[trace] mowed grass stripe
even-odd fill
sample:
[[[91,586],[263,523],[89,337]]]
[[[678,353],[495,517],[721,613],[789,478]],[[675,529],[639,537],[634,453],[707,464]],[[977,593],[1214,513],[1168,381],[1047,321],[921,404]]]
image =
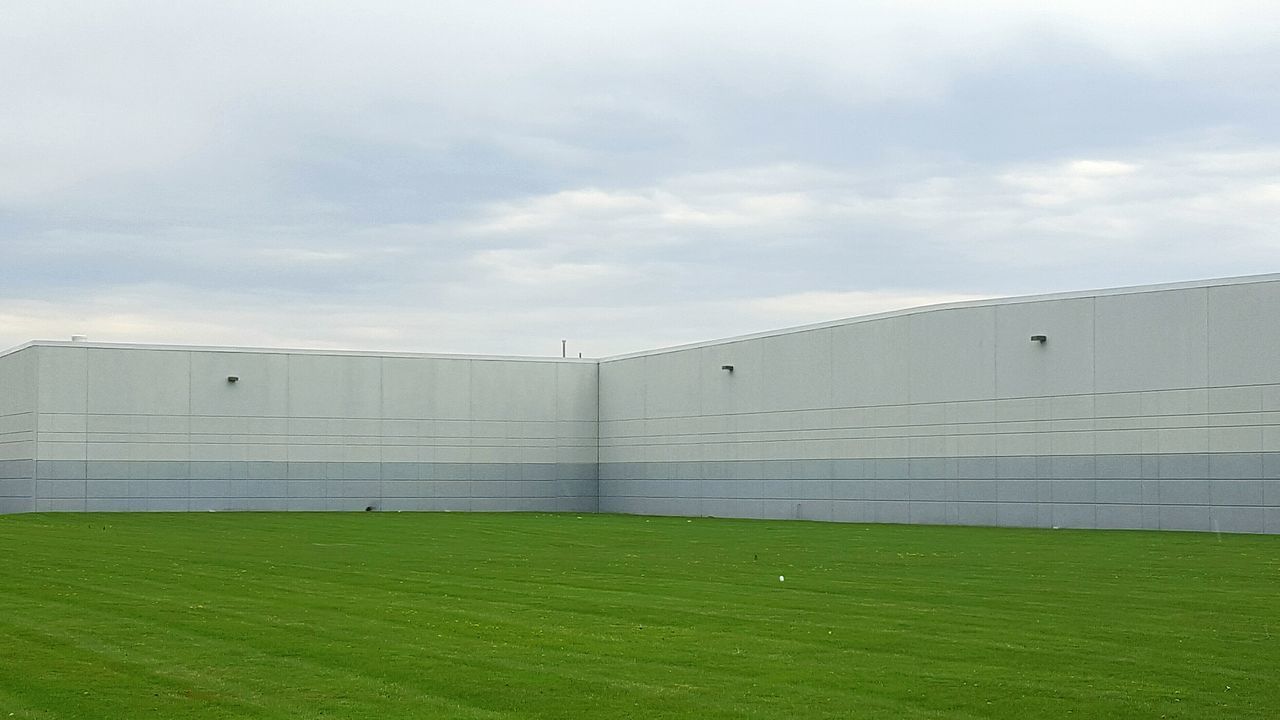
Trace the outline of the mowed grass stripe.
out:
[[[1271,630],[1280,609],[1276,538],[1165,533],[1039,531],[602,516],[603,515],[325,514],[30,515],[0,518],[0,622],[10,647],[0,668],[0,716],[29,717],[842,717],[1055,717],[1061,716],[1272,717],[1280,702],[1274,670],[1280,651]]]

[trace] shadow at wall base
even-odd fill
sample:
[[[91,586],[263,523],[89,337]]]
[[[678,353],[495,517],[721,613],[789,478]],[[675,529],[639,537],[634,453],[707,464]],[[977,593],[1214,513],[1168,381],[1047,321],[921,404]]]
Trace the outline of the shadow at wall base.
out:
[[[1280,533],[1280,508],[1111,504],[999,503],[930,501],[850,500],[701,499],[696,501],[632,497],[601,501],[601,511],[628,514],[793,520],[858,523],[982,526],[1033,528],[1163,530],[1240,533]]]
[[[1280,477],[1261,477],[1274,462],[1218,463],[1207,458],[1179,457],[1176,462],[1156,456],[1120,465],[1108,459],[990,458],[984,463],[915,463],[905,460],[852,460],[737,463],[432,463],[126,462],[40,461],[6,465],[9,476],[34,469],[36,477],[0,477],[0,512],[471,511],[595,512],[873,523],[948,524],[1016,527],[1179,530],[1244,533],[1280,533]],[[1256,468],[1251,477],[1199,477],[1201,468]],[[943,477],[928,477],[924,471],[912,467],[937,470]],[[1032,477],[990,477],[1016,472]]]

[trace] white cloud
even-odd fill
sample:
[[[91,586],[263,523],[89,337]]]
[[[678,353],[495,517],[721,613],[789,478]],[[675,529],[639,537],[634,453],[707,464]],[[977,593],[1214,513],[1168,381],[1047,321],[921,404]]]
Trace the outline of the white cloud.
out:
[[[979,294],[916,293],[856,291],[838,292],[807,292],[751,299],[747,304],[753,314],[769,323],[768,328],[791,326],[814,322],[818,318],[834,319],[869,315],[901,309],[981,299],[986,296]]]
[[[621,258],[669,246],[672,238],[681,238],[685,244],[714,245],[730,265],[736,248],[745,243],[802,247],[805,236],[837,237],[842,227],[877,228],[883,233],[919,235],[914,242],[963,255],[1005,256],[1006,261],[1051,265],[1078,253],[1083,245],[1110,246],[1121,255],[1201,249],[1199,233],[1211,226],[1230,230],[1242,243],[1252,237],[1263,252],[1239,261],[1272,262],[1269,225],[1277,209],[1276,181],[1280,176],[1280,160],[1271,148],[1206,150],[1176,146],[1139,149],[1115,158],[1076,158],[999,168],[937,168],[921,177],[902,180],[877,174],[874,170],[840,173],[828,168],[752,168],[710,175],[737,179],[718,182],[692,176],[673,178],[656,187],[563,192],[490,207],[470,231],[506,234],[524,243],[538,237],[540,246]],[[1031,248],[1034,252],[1006,254],[1012,246]],[[1061,241],[1071,241],[1071,249],[1054,250]],[[728,233],[689,234],[690,229]]]
[[[605,113],[648,116],[697,140],[718,132],[704,98],[724,93],[757,102],[793,102],[797,94],[811,93],[841,105],[943,97],[958,74],[989,71],[1010,61],[1006,54],[1036,52],[1019,44],[1045,33],[1077,38],[1138,71],[1182,71],[1184,59],[1206,54],[1235,55],[1274,46],[1279,6],[1265,2],[1034,3],[982,0],[954,5],[918,1],[859,3],[672,3],[369,2],[357,5],[228,3],[177,6],[162,2],[6,3],[0,34],[0,89],[10,110],[0,120],[0,203],[32,203],[90,182],[139,174],[162,177],[189,162],[215,162],[224,152],[275,155],[293,127],[380,142],[440,146],[475,132],[536,155],[592,160],[546,131]]]
[[[587,355],[602,355],[972,297],[1271,271],[1280,267],[1280,244],[1274,239],[1274,218],[1280,211],[1280,153],[1268,148],[1206,148],[1194,145],[1148,147],[1112,157],[1073,158],[992,168],[940,167],[909,180],[870,168],[857,172],[795,166],[746,168],[675,177],[651,187],[570,190],[480,207],[469,220],[337,232],[317,226],[279,234],[279,244],[225,256],[229,268],[250,260],[258,272],[301,272],[319,285],[284,286],[267,294],[196,284],[109,284],[64,298],[17,298],[0,305],[0,338],[13,345],[26,339],[84,333],[98,339],[449,351],[554,354],[556,337],[569,336]],[[193,261],[206,267],[215,257],[203,250]],[[336,275],[314,276],[319,267],[333,267]]]
[[[560,336],[574,337],[588,354],[607,354],[953,298],[1268,271],[1280,262],[1273,227],[1280,200],[1280,141],[1273,122],[1280,100],[1269,73],[1280,57],[1274,32],[1280,4],[1255,2],[1026,3],[1009,0],[786,3],[433,2],[174,4],[104,0],[96,3],[8,2],[0,15],[0,266],[0,346],[82,332],[100,339],[556,353]]]
[[[104,340],[240,343],[250,345],[392,348],[396,350],[554,352],[554,338],[568,336],[590,355],[603,355],[908,307],[1022,292],[1273,271],[1280,262],[1271,222],[1280,208],[1280,153],[1268,150],[1153,147],[1110,158],[1074,158],[1002,168],[937,168],[917,179],[804,167],[748,168],[673,178],[654,187],[562,191],[483,207],[472,218],[430,227],[394,227],[323,239],[310,251],[289,234],[286,245],[258,251],[272,263],[343,265],[361,257],[376,290],[339,297],[332,289],[293,292],[264,302],[242,292],[195,291],[171,286],[118,287],[78,301],[7,302],[0,337],[55,336],[84,331]],[[441,256],[430,237],[479,237]],[[672,209],[695,209],[709,217],[734,218],[729,224],[693,223]],[[1062,199],[1047,205],[1037,195],[1057,191]]]

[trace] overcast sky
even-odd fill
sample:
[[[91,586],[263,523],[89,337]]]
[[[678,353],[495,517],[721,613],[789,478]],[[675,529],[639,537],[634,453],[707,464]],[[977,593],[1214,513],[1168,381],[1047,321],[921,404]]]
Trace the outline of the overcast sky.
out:
[[[990,2],[445,2],[67,2],[4,0],[0,19],[0,347],[85,333],[92,340],[557,355],[565,337],[571,353],[599,356],[942,301],[1280,271],[1280,2]]]

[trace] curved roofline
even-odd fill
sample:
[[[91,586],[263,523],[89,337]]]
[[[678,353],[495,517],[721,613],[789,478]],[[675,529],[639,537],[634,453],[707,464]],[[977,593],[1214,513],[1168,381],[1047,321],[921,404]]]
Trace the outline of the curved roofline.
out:
[[[1280,272],[1254,275],[1045,294],[1001,297],[927,305],[728,337],[596,358],[562,358],[551,356],[519,356],[324,349],[307,349],[231,346],[215,346],[74,341],[34,340],[0,352],[0,358],[33,347],[68,347],[189,352],[193,351],[237,353],[366,357],[573,363],[602,363],[727,344],[925,313],[958,309],[1182,290],[1280,281]]]
[[[879,320],[947,310],[1112,296],[1205,288],[1246,284],[1280,281],[1280,273],[1263,274],[1178,282],[1032,295],[1012,296],[934,304],[764,331],[748,334],[598,358],[601,363],[650,356],[803,332],[844,326]]]

